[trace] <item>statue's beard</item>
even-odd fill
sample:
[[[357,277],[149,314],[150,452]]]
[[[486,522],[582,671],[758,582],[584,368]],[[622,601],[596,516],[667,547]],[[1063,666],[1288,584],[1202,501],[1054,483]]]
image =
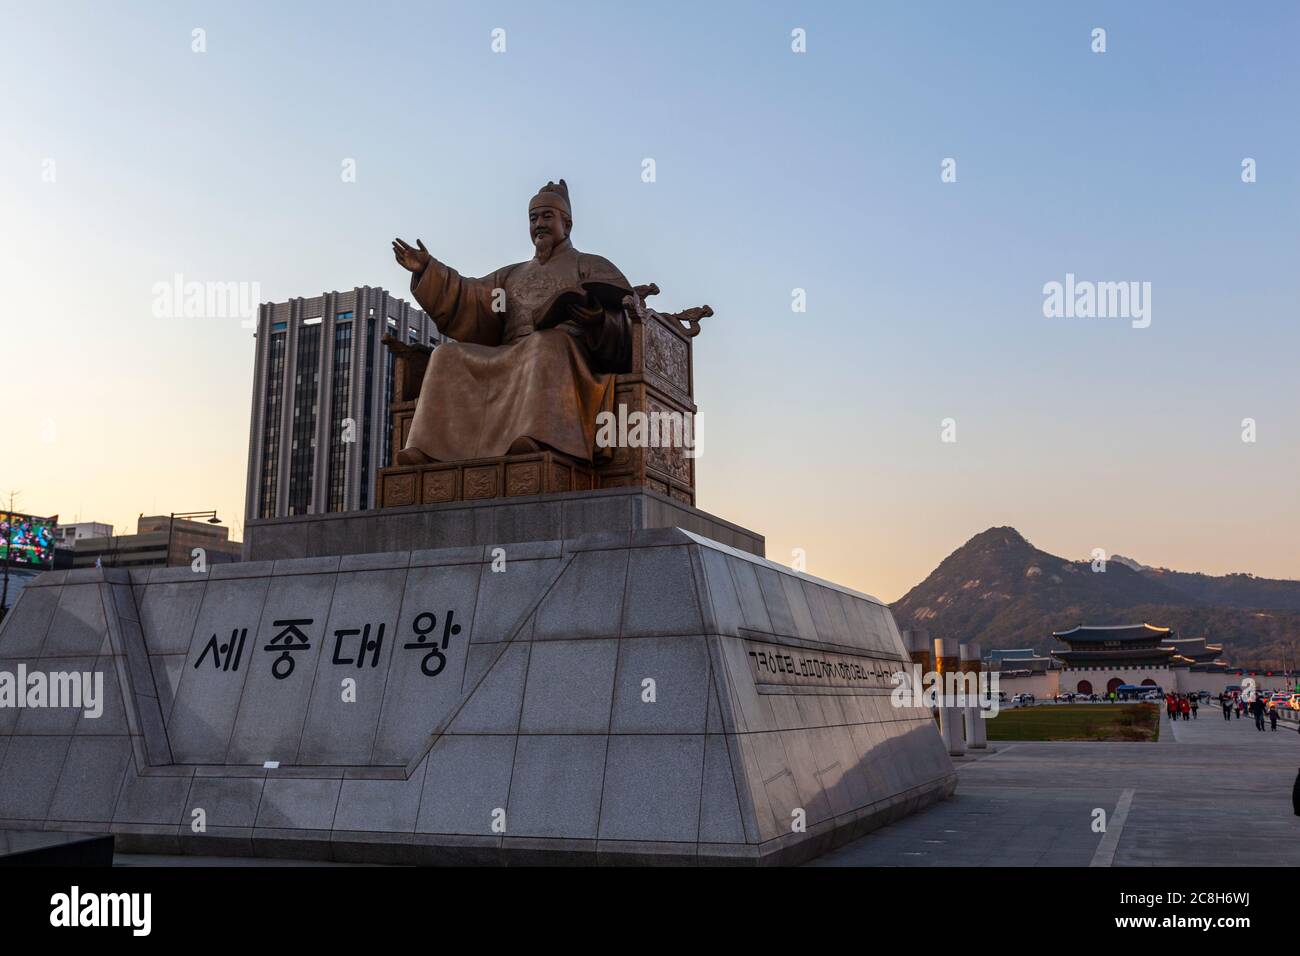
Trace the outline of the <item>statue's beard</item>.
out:
[[[553,233],[546,232],[534,236],[534,241],[536,253],[538,258],[544,260],[548,259],[553,251],[556,244],[556,238]]]

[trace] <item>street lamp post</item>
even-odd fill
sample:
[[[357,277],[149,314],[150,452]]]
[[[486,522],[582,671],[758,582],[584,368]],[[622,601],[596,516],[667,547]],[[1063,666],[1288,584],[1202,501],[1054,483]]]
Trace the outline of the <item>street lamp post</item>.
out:
[[[209,511],[173,512],[169,514],[169,526],[167,544],[164,560],[164,567],[170,566],[170,559],[173,536],[174,520],[179,517],[183,519],[196,518],[207,518],[209,524],[221,524],[215,510],[207,510]]]

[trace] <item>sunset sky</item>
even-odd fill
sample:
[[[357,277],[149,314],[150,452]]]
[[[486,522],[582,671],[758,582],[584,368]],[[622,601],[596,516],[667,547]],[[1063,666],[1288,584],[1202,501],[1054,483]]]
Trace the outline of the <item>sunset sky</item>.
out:
[[[657,308],[714,307],[695,346],[696,395],[705,425],[698,506],[767,536],[768,556],[784,563],[804,548],[809,572],[894,601],[976,532],[1011,524],[1041,549],[1080,559],[1096,548],[1183,570],[1300,578],[1300,226],[1300,74],[1296,4],[788,3],[139,3],[4,3],[0,54],[0,253],[8,433],[0,463],[0,493],[19,490],[18,510],[134,528],[136,514],[215,508],[241,534],[254,342],[237,318],[155,318],[154,283],[185,280],[259,283],[262,302],[370,284],[410,297],[388,243],[398,234],[471,276],[529,257],[526,201],[545,181],[565,177],[573,197],[575,246],[613,260],[634,283],[658,282]],[[1045,318],[1043,284],[1079,280],[1152,283],[1150,327],[1121,318]],[[940,182],[940,162],[956,159],[957,182]],[[793,29],[806,30],[807,53],[791,51]],[[1106,29],[1106,53],[1091,51],[1095,27]],[[1242,182],[1244,158],[1256,160],[1257,182]],[[1242,419],[1255,419],[1257,441],[1242,441]],[[807,312],[791,311],[795,288],[806,290]],[[492,52],[492,30],[505,29],[506,52]],[[655,160],[656,181],[642,182],[644,159]],[[957,441],[940,441],[950,417]]]

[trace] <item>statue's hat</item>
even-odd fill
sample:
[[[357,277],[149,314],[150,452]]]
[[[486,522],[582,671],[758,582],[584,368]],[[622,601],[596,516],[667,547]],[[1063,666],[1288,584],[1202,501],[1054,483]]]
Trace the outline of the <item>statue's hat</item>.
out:
[[[561,179],[558,183],[548,181],[529,202],[529,210],[541,206],[550,206],[562,210],[567,216],[572,217],[568,188],[565,180]]]

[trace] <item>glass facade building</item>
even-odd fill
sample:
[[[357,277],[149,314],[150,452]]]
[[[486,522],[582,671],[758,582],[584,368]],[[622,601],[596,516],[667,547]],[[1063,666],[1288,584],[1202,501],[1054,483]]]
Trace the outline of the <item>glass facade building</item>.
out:
[[[419,309],[379,288],[361,287],[259,306],[246,496],[246,518],[252,520],[373,508],[375,476],[391,459],[391,429],[388,411],[393,392],[393,360],[382,340],[386,336],[435,346],[443,339],[430,319]]]

